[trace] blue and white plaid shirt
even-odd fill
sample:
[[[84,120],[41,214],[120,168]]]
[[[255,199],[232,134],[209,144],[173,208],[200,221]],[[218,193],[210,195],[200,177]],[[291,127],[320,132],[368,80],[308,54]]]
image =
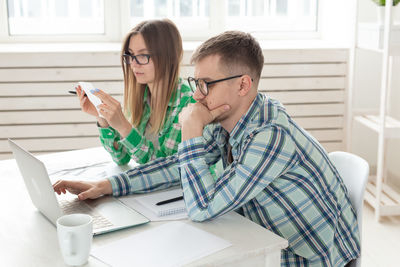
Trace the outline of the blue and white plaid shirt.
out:
[[[181,183],[190,218],[196,221],[208,220],[234,210],[255,222],[281,236],[289,241],[289,247],[282,251],[282,266],[343,266],[352,259],[360,256],[360,240],[357,220],[342,180],[335,168],[329,160],[326,152],[316,140],[293,121],[279,102],[269,99],[262,94],[258,94],[248,111],[239,121],[230,134],[218,124],[209,125],[204,129],[202,137],[198,137],[182,142],[179,146],[177,154],[166,158],[161,158],[116,176],[110,178],[114,196],[151,191],[164,188]],[[209,167],[222,158],[225,170],[217,176],[209,171]],[[228,141],[232,149],[233,162],[229,164],[227,152]]]

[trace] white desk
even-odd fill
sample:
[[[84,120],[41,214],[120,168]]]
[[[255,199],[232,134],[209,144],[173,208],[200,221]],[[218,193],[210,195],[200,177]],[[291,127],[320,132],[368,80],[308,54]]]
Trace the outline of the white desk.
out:
[[[2,160],[0,164],[0,202],[2,214],[0,218],[0,252],[1,266],[65,266],[59,250],[55,226],[45,219],[33,206],[14,160]],[[286,240],[267,230],[234,212],[232,212],[209,222],[196,223],[189,220],[185,222],[227,240],[234,245],[228,248],[201,259],[185,266],[280,266],[280,251],[289,245]],[[58,167],[62,168],[73,163],[82,164],[82,159],[90,155],[95,156],[98,161],[111,159],[102,148],[96,148],[46,155],[40,157],[48,168],[54,169]],[[94,237],[93,242],[93,247],[97,247],[138,232],[156,227],[165,222],[152,222],[147,224]],[[107,266],[90,256],[88,263],[84,266]]]

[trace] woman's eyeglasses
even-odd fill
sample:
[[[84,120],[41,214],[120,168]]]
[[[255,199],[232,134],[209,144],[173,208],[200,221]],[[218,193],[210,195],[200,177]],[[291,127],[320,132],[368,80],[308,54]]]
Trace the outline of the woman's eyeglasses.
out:
[[[123,54],[123,59],[126,64],[128,64],[128,65],[133,63],[133,60],[135,60],[137,64],[141,65],[145,65],[149,63],[149,60],[151,55],[149,54],[145,54],[133,55],[128,53],[124,53],[126,54]]]

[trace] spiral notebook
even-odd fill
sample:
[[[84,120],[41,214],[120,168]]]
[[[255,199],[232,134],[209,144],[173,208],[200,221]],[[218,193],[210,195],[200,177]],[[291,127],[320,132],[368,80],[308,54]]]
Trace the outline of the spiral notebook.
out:
[[[183,199],[166,204],[162,205],[155,205],[160,202],[182,196],[182,189],[176,189],[174,190],[164,191],[137,197],[134,199],[138,202],[143,206],[152,212],[156,215],[161,217],[180,213],[186,213],[186,207]]]

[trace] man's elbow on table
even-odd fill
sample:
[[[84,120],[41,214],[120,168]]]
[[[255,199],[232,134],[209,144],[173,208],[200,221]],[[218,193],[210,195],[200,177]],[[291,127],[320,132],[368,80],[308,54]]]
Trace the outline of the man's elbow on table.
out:
[[[192,221],[197,222],[203,222],[209,220],[210,220],[216,216],[211,216],[207,210],[208,209],[200,210],[197,206],[196,208],[192,208],[192,209],[188,211],[188,216]]]

